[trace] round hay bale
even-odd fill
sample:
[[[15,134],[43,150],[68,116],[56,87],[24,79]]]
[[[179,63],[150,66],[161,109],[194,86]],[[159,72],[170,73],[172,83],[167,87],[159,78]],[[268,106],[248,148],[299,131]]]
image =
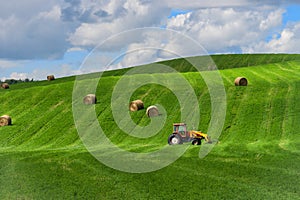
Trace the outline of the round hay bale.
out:
[[[55,79],[54,75],[49,75],[48,77],[47,75],[47,80],[50,81],[55,80]]]
[[[129,110],[133,112],[136,111],[143,109],[144,109],[144,105],[143,101],[140,100],[136,100],[131,102],[130,101]]]
[[[4,115],[0,117],[0,127],[5,126],[11,125],[12,121],[10,116],[6,115]]]
[[[148,117],[154,117],[159,116],[159,111],[157,107],[155,106],[151,106],[147,108],[146,113]]]
[[[7,83],[2,83],[1,86],[1,88],[5,89],[9,89],[9,84]]]
[[[83,100],[84,104],[91,105],[92,104],[96,104],[97,103],[97,99],[95,94],[89,94],[85,96]]]
[[[248,82],[246,78],[242,77],[237,77],[235,80],[235,86],[247,86],[248,84]]]

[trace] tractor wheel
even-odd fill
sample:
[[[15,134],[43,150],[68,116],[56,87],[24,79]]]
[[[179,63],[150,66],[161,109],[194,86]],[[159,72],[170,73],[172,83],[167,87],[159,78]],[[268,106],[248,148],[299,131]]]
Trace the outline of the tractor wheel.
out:
[[[201,145],[201,140],[199,139],[195,139],[192,141],[192,145]]]
[[[171,145],[182,144],[182,142],[180,136],[173,134],[169,136],[168,140],[168,144]]]

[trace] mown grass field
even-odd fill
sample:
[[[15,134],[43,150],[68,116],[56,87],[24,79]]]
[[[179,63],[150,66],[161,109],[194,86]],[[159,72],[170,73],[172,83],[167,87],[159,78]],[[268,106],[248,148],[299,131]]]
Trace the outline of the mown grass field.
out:
[[[72,93],[75,77],[68,77],[49,82],[45,81],[12,85],[9,90],[0,90],[1,114],[10,114],[14,125],[0,128],[0,199],[7,199],[300,199],[300,138],[299,134],[300,126],[300,66],[299,55],[223,55],[225,56],[212,56],[220,70],[226,92],[227,104],[226,120],[218,143],[203,160],[198,157],[200,146],[190,146],[185,154],[172,164],[160,170],[148,173],[135,174],[117,171],[102,164],[87,151],[78,136],[74,123],[72,109]],[[146,105],[161,104],[168,114],[165,125],[158,135],[145,139],[130,137],[116,126],[110,107],[110,100],[114,86],[127,70],[121,70],[106,73],[99,83],[101,87],[97,90],[98,102],[95,107],[98,120],[106,134],[112,142],[129,151],[138,152],[154,151],[166,145],[168,136],[172,130],[172,123],[180,120],[180,106],[176,97],[168,88],[154,84],[149,84],[140,88],[133,93],[131,99],[142,99]],[[205,83],[183,59],[163,62],[180,71],[193,87],[198,97],[201,117],[199,129],[206,132],[210,123],[211,111],[210,97]],[[151,121],[145,116],[145,109],[131,114],[132,120],[143,127]],[[246,76],[249,82],[248,87],[235,87],[233,81],[238,76]],[[171,74],[156,74],[150,75],[162,79],[169,79],[175,75]],[[92,73],[91,78],[98,75]],[[141,74],[137,76],[149,76]]]

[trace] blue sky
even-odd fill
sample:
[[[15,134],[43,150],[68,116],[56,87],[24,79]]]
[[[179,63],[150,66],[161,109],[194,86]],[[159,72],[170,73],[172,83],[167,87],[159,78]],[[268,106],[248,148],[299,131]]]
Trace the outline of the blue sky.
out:
[[[185,14],[189,12],[192,12],[192,10],[184,10],[172,9],[170,15],[168,17],[169,19],[173,17],[177,17],[176,16],[181,14]]]
[[[13,78],[18,79],[32,78],[36,80],[44,80],[48,74],[53,74],[57,77],[63,77],[82,73],[86,73],[90,71],[81,71],[80,65],[92,49],[111,36],[131,29],[147,27],[162,27],[182,33],[200,43],[206,51],[212,54],[229,53],[300,53],[300,5],[294,0],[281,1],[277,0],[271,1],[229,0],[225,2],[204,0],[185,2],[178,0],[147,1],[143,0],[120,0],[102,1],[80,0],[75,1],[61,0],[51,0],[44,2],[33,0],[20,1],[12,0],[8,2],[2,2],[0,10],[0,80]],[[157,45],[160,41],[162,48],[167,48],[175,52],[180,51],[180,45],[174,45],[174,40],[161,38],[151,32],[147,34],[128,37],[124,40],[111,42],[100,57],[104,64],[114,57],[118,57],[121,49],[137,52],[138,56],[131,54],[121,56],[112,68],[126,67],[149,62],[153,62],[168,58],[157,52],[147,52],[140,49],[146,45]],[[193,55],[197,52],[189,52]]]
[[[299,14],[300,8],[300,3],[299,5],[295,4],[290,5],[286,6],[286,12],[283,16],[283,24],[285,25],[289,22],[299,22],[300,20],[300,12]]]

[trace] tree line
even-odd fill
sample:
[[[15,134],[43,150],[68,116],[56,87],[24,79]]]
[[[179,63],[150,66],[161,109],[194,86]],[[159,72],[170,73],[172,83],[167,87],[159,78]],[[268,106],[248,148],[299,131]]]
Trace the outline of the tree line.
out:
[[[19,83],[28,82],[34,82],[34,81],[33,77],[32,79],[27,78],[25,79],[21,80],[23,79],[17,79],[19,80],[15,79],[5,79],[4,81],[0,80],[0,84],[3,83],[8,83],[10,85]]]

